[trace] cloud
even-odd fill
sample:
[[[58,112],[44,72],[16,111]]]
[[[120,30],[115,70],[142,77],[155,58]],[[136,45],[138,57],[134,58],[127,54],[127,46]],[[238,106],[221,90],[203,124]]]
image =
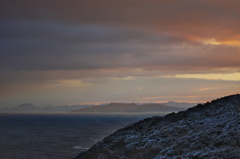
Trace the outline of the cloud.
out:
[[[86,1],[79,1],[73,0],[67,1],[35,1],[21,0],[16,2],[8,1],[2,1],[1,28],[1,59],[2,69],[19,70],[42,70],[103,69],[124,67],[152,69],[151,68],[161,69],[162,68],[172,70],[179,68],[191,67],[196,69],[204,67],[208,68],[239,67],[239,63],[238,59],[240,50],[238,46],[228,46],[227,40],[238,40],[239,31],[237,29],[239,25],[238,16],[239,10],[237,1],[191,1],[187,0],[181,1],[134,1],[111,1],[107,0],[99,2],[94,0]],[[216,43],[225,44],[212,46],[211,43],[205,44],[208,39],[215,39]]]
[[[225,39],[223,38],[235,37],[239,27],[239,2],[235,0],[230,0],[226,2],[222,0],[218,1],[213,0],[193,1],[187,0],[179,1],[175,0],[165,1],[159,1],[151,0],[147,1],[143,0],[133,0],[130,2],[126,0],[117,0],[113,1],[107,0],[101,1],[93,0],[85,1],[87,0],[80,1],[72,0],[66,1],[62,0],[42,1],[19,0],[14,2],[8,1],[2,1],[1,3],[2,17],[8,19],[35,20],[42,21],[67,23],[72,25],[93,24],[130,27],[141,30],[145,28],[148,30],[149,28],[156,29],[160,32],[165,32],[196,37],[216,38]]]
[[[149,0],[120,0],[111,1],[107,0],[98,1],[94,0],[53,0],[49,1],[45,0],[38,1],[24,0],[11,1],[3,0],[0,4],[0,74],[0,85],[2,92],[1,97],[14,96],[23,94],[27,96],[30,92],[41,93],[52,89],[62,91],[72,89],[74,93],[78,92],[71,87],[77,81],[81,81],[83,85],[91,86],[91,91],[81,95],[87,99],[89,94],[108,87],[110,92],[117,91],[106,84],[107,79],[119,79],[138,78],[144,79],[149,78],[160,78],[169,76],[182,75],[190,78],[197,74],[206,80],[209,74],[220,74],[224,76],[240,72],[240,34],[239,30],[240,24],[240,1],[232,0],[227,1],[219,0],[206,0],[198,1],[184,0],[180,1],[176,0],[161,1]],[[95,98],[101,101],[107,100],[107,95],[117,100],[128,100],[124,98],[116,97],[122,95],[132,87],[124,87],[121,95],[117,93],[113,96],[106,93],[106,97],[100,100],[100,96]],[[137,84],[138,91],[149,88],[156,89],[153,85],[146,87],[141,84]],[[203,84],[198,90],[206,88],[213,88],[201,81]],[[102,81],[102,87],[94,87],[97,81]],[[165,84],[170,85],[175,82],[180,85],[176,80]],[[90,79],[98,79],[91,85]],[[157,93],[148,97],[158,97]],[[173,93],[175,88],[168,92]],[[161,96],[170,96],[170,93]],[[149,95],[145,94],[139,98]],[[126,82],[126,86],[131,85]],[[69,84],[69,89],[65,87]],[[152,91],[148,89],[148,94]],[[81,86],[80,90],[85,89]],[[111,87],[116,85],[112,83]]]
[[[240,73],[231,73],[227,74],[227,73],[224,74],[220,73],[216,74],[212,74],[208,73],[209,74],[177,74],[173,76],[163,76],[166,77],[171,77],[184,78],[188,78],[188,79],[190,78],[205,79],[222,80],[236,81],[240,81]]]

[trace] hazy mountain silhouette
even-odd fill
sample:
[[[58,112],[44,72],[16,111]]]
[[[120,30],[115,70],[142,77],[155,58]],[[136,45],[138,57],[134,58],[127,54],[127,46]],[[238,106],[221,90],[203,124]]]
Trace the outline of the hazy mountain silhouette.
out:
[[[161,103],[168,106],[175,107],[187,108],[195,106],[200,103],[195,103],[181,102],[176,102],[170,101],[166,103]]]
[[[68,113],[72,111],[73,110],[84,108],[92,106],[93,105],[70,105],[56,106],[52,106],[38,107],[30,103],[24,103],[26,104],[22,104],[16,107],[10,108],[4,108],[0,109],[0,113]]]
[[[150,104],[144,104],[126,103],[111,103],[106,105],[100,106],[95,106],[81,109],[75,110],[74,110],[71,112],[78,113],[158,113],[162,112],[163,113],[170,112],[174,112],[179,111],[184,109],[185,108],[173,107],[172,107],[161,104],[154,103]]]
[[[195,103],[186,103],[172,102],[168,102],[166,103],[160,103],[162,104],[154,103],[113,103],[97,105],[75,105],[49,106],[39,107],[34,105],[30,103],[25,103],[15,107],[9,108],[0,108],[0,113],[68,113],[72,112],[77,113],[118,113],[122,112],[129,113],[142,113],[146,112],[151,113],[164,112],[162,113],[174,112],[185,109],[185,108],[189,107]]]

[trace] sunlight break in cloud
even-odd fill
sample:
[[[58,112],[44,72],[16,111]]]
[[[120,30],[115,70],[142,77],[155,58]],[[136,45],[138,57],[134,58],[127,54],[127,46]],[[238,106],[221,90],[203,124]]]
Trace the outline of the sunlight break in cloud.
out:
[[[223,80],[236,81],[240,81],[240,73],[228,73],[222,74],[224,73],[220,73],[216,74],[177,74],[173,76],[165,76],[163,77],[182,78],[195,78],[200,79],[215,80]]]
[[[236,40],[232,40],[230,39],[222,41],[218,41],[213,38],[213,39],[204,40],[202,41],[204,44],[217,45],[223,45],[236,46],[240,46],[240,41]]]

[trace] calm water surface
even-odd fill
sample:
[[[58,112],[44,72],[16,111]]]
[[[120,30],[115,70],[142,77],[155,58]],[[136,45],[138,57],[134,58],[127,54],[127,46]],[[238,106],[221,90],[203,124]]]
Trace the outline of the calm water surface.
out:
[[[9,114],[0,114],[0,158],[3,159],[70,159],[77,156],[79,152],[89,148],[96,143],[108,135],[109,135],[118,129],[149,116],[133,115],[135,116],[125,115],[68,115],[49,115],[43,114],[39,115]]]

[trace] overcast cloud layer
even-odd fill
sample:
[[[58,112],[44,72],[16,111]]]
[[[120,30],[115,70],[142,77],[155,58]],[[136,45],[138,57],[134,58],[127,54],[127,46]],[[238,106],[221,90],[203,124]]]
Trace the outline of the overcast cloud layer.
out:
[[[78,103],[97,103],[117,101],[122,102],[158,102],[170,100],[183,101],[203,101],[229,94],[239,93],[240,83],[240,1],[236,0],[180,0],[165,0],[161,1],[151,0],[80,0],[11,0],[0,0],[0,7],[0,103],[0,107],[9,106],[15,106],[22,103],[31,102],[37,105],[44,105],[51,104],[56,105]],[[207,78],[206,74],[211,75],[211,80]],[[224,78],[227,74],[231,78]]]

